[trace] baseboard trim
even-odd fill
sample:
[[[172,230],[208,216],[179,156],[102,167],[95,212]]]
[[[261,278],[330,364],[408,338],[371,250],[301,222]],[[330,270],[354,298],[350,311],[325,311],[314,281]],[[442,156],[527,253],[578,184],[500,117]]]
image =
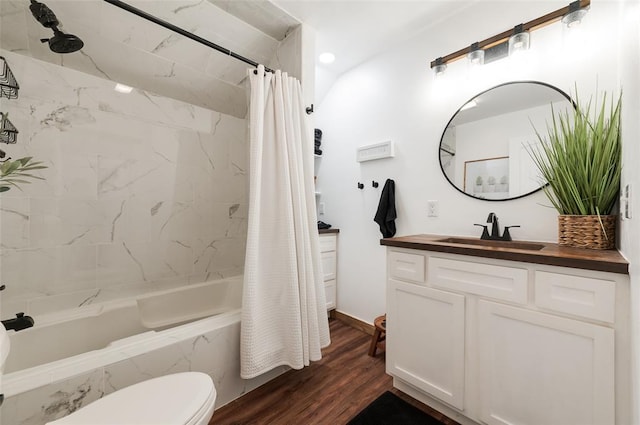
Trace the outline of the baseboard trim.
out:
[[[330,313],[330,317],[340,321],[353,328],[357,329],[366,333],[373,336],[374,330],[374,325],[365,322],[341,312],[333,309]]]

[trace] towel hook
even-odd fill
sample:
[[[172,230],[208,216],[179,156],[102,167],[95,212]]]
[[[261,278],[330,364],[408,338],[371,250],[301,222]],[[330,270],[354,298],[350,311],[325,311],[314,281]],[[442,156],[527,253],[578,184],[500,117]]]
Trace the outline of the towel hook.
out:
[[[359,182],[358,182],[357,186],[360,190],[364,189],[364,184],[363,184]]]
[[[375,181],[372,181],[372,187],[376,188],[379,187],[379,183]]]

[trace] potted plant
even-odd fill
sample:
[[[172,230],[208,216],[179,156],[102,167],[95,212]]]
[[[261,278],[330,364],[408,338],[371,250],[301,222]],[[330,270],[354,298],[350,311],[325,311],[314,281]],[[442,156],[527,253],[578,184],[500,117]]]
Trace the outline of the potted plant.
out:
[[[47,168],[46,166],[42,165],[42,162],[36,161],[32,161],[33,157],[26,157],[13,160],[5,160],[0,167],[0,193],[8,191],[12,187],[19,188],[19,184],[24,184],[31,183],[27,179],[42,179],[44,178],[31,174],[31,171]]]
[[[528,150],[543,179],[548,183],[544,188],[545,193],[559,214],[559,245],[595,249],[615,249],[615,229],[617,217],[611,214],[616,202],[620,186],[621,166],[620,114],[621,106],[621,96],[608,102],[606,92],[600,104],[592,104],[591,98],[585,105],[580,103],[576,93],[575,111],[554,111],[552,106],[553,122],[548,124],[546,135],[535,130],[540,143],[537,147],[528,146]]]

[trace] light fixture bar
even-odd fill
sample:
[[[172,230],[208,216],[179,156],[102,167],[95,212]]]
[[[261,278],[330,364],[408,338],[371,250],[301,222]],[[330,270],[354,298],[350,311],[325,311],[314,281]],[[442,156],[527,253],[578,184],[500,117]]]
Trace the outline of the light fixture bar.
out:
[[[522,24],[522,31],[531,31],[535,30],[562,19],[565,15],[573,10],[569,4],[568,6],[561,8],[542,16]],[[479,49],[486,49],[502,43],[508,41],[509,37],[513,34],[513,27],[501,33],[488,38],[477,43]],[[471,45],[442,57],[442,63],[446,64],[465,57],[471,50]],[[582,9],[590,6],[591,0],[576,0],[573,4],[579,4],[579,8]],[[435,59],[429,63],[431,68],[437,65]]]

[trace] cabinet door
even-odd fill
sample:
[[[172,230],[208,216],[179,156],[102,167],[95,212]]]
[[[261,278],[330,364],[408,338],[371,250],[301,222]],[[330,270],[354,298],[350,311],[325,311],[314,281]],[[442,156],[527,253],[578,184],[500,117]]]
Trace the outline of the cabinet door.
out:
[[[458,409],[463,410],[464,372],[465,300],[463,296],[390,279],[388,288],[387,327],[387,372]]]
[[[485,301],[479,301],[479,331],[478,335],[481,409],[481,419],[488,424],[575,425],[615,424],[614,405],[614,331],[610,328]]]

